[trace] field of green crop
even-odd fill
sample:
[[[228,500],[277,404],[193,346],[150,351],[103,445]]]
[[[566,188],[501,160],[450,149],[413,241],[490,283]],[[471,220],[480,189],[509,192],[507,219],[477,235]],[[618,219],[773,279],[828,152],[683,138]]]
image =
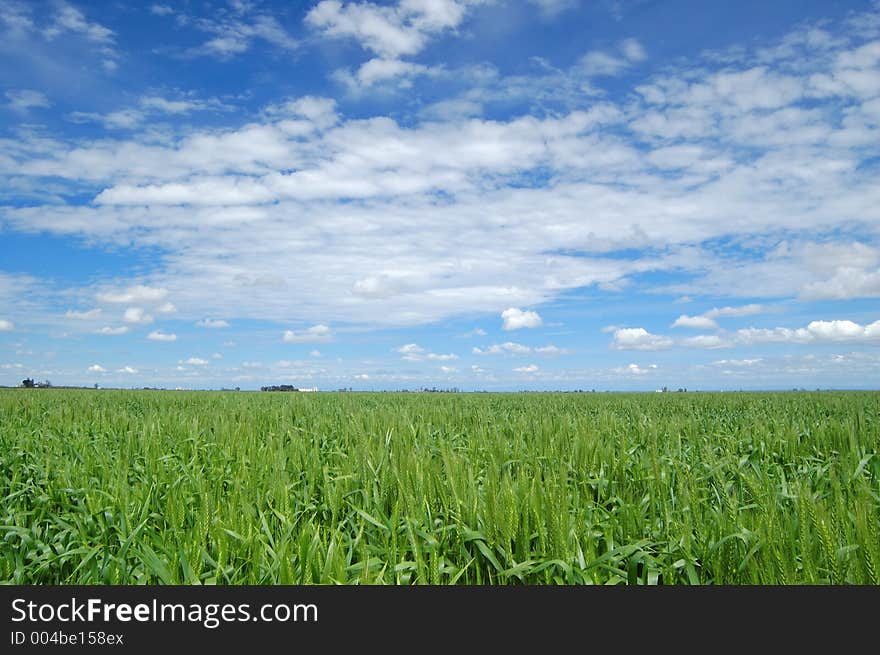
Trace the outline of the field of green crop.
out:
[[[0,389],[0,582],[22,584],[324,584],[880,584],[880,393],[590,394],[314,394]]]

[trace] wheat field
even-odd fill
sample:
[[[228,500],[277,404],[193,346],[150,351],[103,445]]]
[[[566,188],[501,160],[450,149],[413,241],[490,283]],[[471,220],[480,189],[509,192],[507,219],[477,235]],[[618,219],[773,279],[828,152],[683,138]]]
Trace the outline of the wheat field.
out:
[[[0,389],[0,582],[19,584],[330,584],[541,585],[622,584],[705,585],[880,584],[880,394],[871,392],[614,394],[268,393]]]

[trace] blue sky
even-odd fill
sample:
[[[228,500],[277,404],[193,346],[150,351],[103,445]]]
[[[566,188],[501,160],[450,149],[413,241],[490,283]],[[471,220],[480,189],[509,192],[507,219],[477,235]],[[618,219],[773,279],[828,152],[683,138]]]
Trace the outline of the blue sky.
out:
[[[879,388],[880,376],[880,5],[876,2],[719,2],[623,0],[407,0],[396,2],[88,2],[0,0],[0,385],[16,385],[27,376],[62,385],[252,389],[282,383],[325,389],[657,389]]]

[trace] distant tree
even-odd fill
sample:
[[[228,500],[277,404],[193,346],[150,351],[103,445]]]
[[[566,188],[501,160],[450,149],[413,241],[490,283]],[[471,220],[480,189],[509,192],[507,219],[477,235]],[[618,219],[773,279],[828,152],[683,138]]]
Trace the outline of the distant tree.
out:
[[[29,378],[26,378],[26,379],[22,381],[21,386],[27,388],[31,388],[35,387],[35,383],[33,379]]]

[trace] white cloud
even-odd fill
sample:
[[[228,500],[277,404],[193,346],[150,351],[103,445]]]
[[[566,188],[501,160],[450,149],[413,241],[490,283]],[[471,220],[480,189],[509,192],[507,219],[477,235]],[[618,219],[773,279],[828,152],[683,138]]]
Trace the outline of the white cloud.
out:
[[[309,354],[311,357],[318,358],[322,356],[322,353],[318,350],[311,350]]]
[[[170,15],[174,14],[174,10],[169,6],[156,3],[150,6],[150,12],[156,15],[163,16]]]
[[[725,348],[733,345],[729,340],[717,335],[697,335],[699,336],[690,337],[679,340],[677,344],[687,347],[707,349]]]
[[[306,24],[328,37],[337,38],[354,38],[365,48],[382,57],[392,59],[405,55],[413,55],[422,50],[432,35],[459,26],[467,9],[467,2],[455,0],[402,0],[393,6],[381,6],[366,2],[343,3],[336,0],[322,0],[307,13]]]
[[[168,294],[168,290],[164,288],[159,288],[142,285],[135,285],[121,291],[108,291],[97,294],[98,300],[105,303],[116,304],[149,303],[162,301]]]
[[[552,344],[548,344],[547,346],[537,347],[533,350],[537,353],[546,356],[560,356],[569,354],[572,352],[568,349],[564,348],[560,348]]]
[[[103,373],[107,371],[106,370],[105,368],[98,364],[94,364],[88,367],[89,372],[99,373]]]
[[[99,307],[94,309],[81,311],[69,310],[65,313],[65,317],[78,320],[91,320],[97,318],[101,315],[102,311]]]
[[[519,367],[512,369],[516,372],[523,373],[533,373],[538,372],[539,368],[536,364],[531,364],[523,367]]]
[[[219,111],[229,109],[222,102],[212,99],[207,100],[192,97],[167,98],[160,96],[141,96],[136,106],[125,107],[105,113],[74,111],[67,115],[67,119],[74,123],[101,123],[106,129],[119,130],[129,130],[140,127],[149,120],[160,119],[168,115],[177,116],[202,111]]]
[[[718,328],[717,324],[713,319],[706,316],[696,316],[680,315],[670,327],[680,327],[705,329]]]
[[[753,366],[762,362],[763,358],[751,358],[749,359],[725,359],[712,362],[713,365],[723,366],[744,367]]]
[[[14,325],[11,321],[4,319],[0,319],[0,332],[7,331],[11,331],[15,329]]]
[[[597,76],[612,76],[620,73],[634,64],[645,59],[646,54],[641,44],[634,38],[623,40],[619,45],[620,55],[613,54],[603,51],[596,51],[588,52],[580,58],[577,65],[580,71],[588,77]]]
[[[123,321],[127,323],[138,324],[148,324],[153,322],[153,317],[145,313],[144,309],[140,307],[128,307],[123,314]]]
[[[177,335],[172,333],[166,333],[160,330],[155,330],[148,335],[147,339],[155,341],[168,342],[172,342],[177,340]]]
[[[836,270],[833,276],[829,279],[810,283],[805,286],[800,294],[803,299],[813,300],[818,299],[846,299],[868,297],[880,297],[880,270],[868,270],[847,266],[842,266]]]
[[[576,8],[578,4],[578,0],[529,0],[530,3],[536,5],[539,9],[542,17],[549,19],[554,18],[565,11]]]
[[[702,315],[709,318],[726,317],[742,317],[761,313],[766,311],[765,306],[758,304],[749,304],[744,306],[732,307],[728,306],[720,308],[713,308]]]
[[[625,56],[628,60],[633,62],[645,60],[647,58],[647,54],[644,48],[639,41],[633,38],[629,38],[621,42],[620,46]]]
[[[184,53],[189,56],[208,56],[226,60],[248,51],[256,41],[262,41],[285,51],[295,51],[299,46],[299,41],[288,33],[278,19],[271,15],[254,11],[252,6],[241,5],[234,15],[227,14],[210,19],[204,18],[193,21],[193,26],[213,36],[198,47],[191,48]]]
[[[358,374],[354,375],[354,378],[357,379],[362,380],[366,380],[370,378],[369,374],[363,373],[365,374]]]
[[[341,81],[354,89],[364,89],[378,83],[394,79],[405,79],[420,75],[428,74],[433,71],[427,66],[397,59],[390,59],[374,58],[361,65],[354,74],[346,70],[337,71],[336,77]]]
[[[653,334],[642,328],[623,328],[615,330],[611,346],[612,348],[620,350],[646,350],[650,351],[667,349],[673,346],[673,340],[667,337]]]
[[[46,108],[52,106],[44,93],[37,91],[25,89],[14,90],[6,91],[5,95],[7,99],[7,106],[13,111],[20,113],[26,113],[33,108]]]
[[[476,347],[472,348],[472,353],[478,355],[495,355],[506,354],[523,355],[531,353],[532,349],[528,346],[514,342],[506,342],[502,344],[494,344],[483,349]]]
[[[208,318],[197,321],[195,325],[200,327],[211,328],[225,328],[229,327],[229,323],[227,321],[220,319],[209,319]]]
[[[444,354],[432,353],[428,353],[425,358],[429,360],[442,361],[446,361],[457,360],[458,356],[452,353]]]
[[[410,343],[402,346],[396,349],[397,352],[403,355],[402,360],[415,362],[424,360],[445,361],[455,360],[459,357],[454,354],[441,354],[430,352],[426,352],[424,348],[414,343]]]
[[[523,311],[514,307],[505,310],[500,314],[503,321],[503,329],[509,331],[524,328],[534,328],[542,325],[542,319],[535,311]]]
[[[58,2],[52,25],[43,31],[44,35],[47,39],[53,39],[65,33],[71,33],[80,34],[90,41],[101,44],[109,44],[113,42],[113,31],[95,22],[89,22],[81,11],[75,7],[65,2]]]
[[[216,352],[211,355],[212,360],[213,359],[222,359],[223,357],[224,356],[220,353],[216,353]]]
[[[397,352],[403,355],[402,359],[409,361],[421,361],[425,349],[414,343],[410,343],[402,346],[397,349]]]
[[[117,370],[118,373],[130,374],[134,374],[138,373],[138,370],[132,367],[127,365]]]
[[[97,331],[98,334],[109,335],[119,335],[127,333],[130,329],[126,326],[113,327],[106,326]]]
[[[737,342],[745,344],[762,343],[782,343],[787,342],[798,343],[880,341],[880,320],[867,325],[863,325],[847,320],[811,321],[805,328],[794,328],[777,327],[772,329],[760,328],[739,329],[736,333]]]
[[[614,373],[642,376],[653,372],[659,368],[656,364],[651,364],[646,367],[642,367],[638,364],[632,363],[627,366],[614,369]]]
[[[446,374],[456,373],[458,369],[454,367],[450,367],[444,365],[439,367],[440,371]]]
[[[156,308],[156,313],[166,314],[173,313],[177,311],[177,310],[174,304],[170,302],[165,302]]]
[[[198,366],[205,366],[209,364],[209,361],[201,358],[195,357],[191,357],[186,360],[179,363],[184,364]]]
[[[585,96],[566,87],[564,98],[531,95],[549,108],[545,113],[492,120],[461,116],[421,122],[403,110],[399,118],[323,111],[321,121],[291,113],[255,114],[238,127],[203,127],[153,140],[147,132],[128,139],[71,140],[24,137],[3,146],[15,178],[37,186],[49,177],[58,191],[106,190],[80,205],[26,203],[3,208],[4,228],[81,239],[100,244],[159,248],[167,253],[149,284],[168,290],[191,319],[230,315],[296,324],[325,321],[404,326],[428,323],[454,316],[490,316],[510,307],[541,307],[567,291],[584,287],[619,288],[628,280],[642,291],[657,278],[640,274],[674,270],[690,280],[672,293],[701,299],[716,291],[721,298],[870,294],[878,264],[852,244],[837,253],[821,247],[811,257],[792,240],[788,252],[762,258],[771,241],[791,234],[818,241],[844,225],[871,249],[880,215],[880,197],[871,165],[878,140],[871,100],[852,75],[870,73],[873,59],[847,36],[846,43],[800,50],[787,58],[759,63],[756,51],[723,65],[697,60],[652,75],[624,102]],[[513,80],[485,67],[468,79],[470,105],[488,106],[486,97],[522,99],[543,83],[536,74]],[[739,239],[743,256],[700,246],[720,237]],[[608,51],[618,60],[637,60],[638,50],[625,42]],[[297,261],[295,277],[278,272],[279,261]],[[630,248],[639,252],[633,258],[606,257],[602,254]],[[122,298],[114,301],[153,308],[142,299]],[[339,13],[354,5],[336,4]],[[677,169],[657,171],[661,163]]]
[[[304,331],[297,332],[290,330],[286,330],[283,335],[283,341],[287,343],[324,342],[329,341],[332,335],[331,330],[326,324],[319,324],[309,328]]]

